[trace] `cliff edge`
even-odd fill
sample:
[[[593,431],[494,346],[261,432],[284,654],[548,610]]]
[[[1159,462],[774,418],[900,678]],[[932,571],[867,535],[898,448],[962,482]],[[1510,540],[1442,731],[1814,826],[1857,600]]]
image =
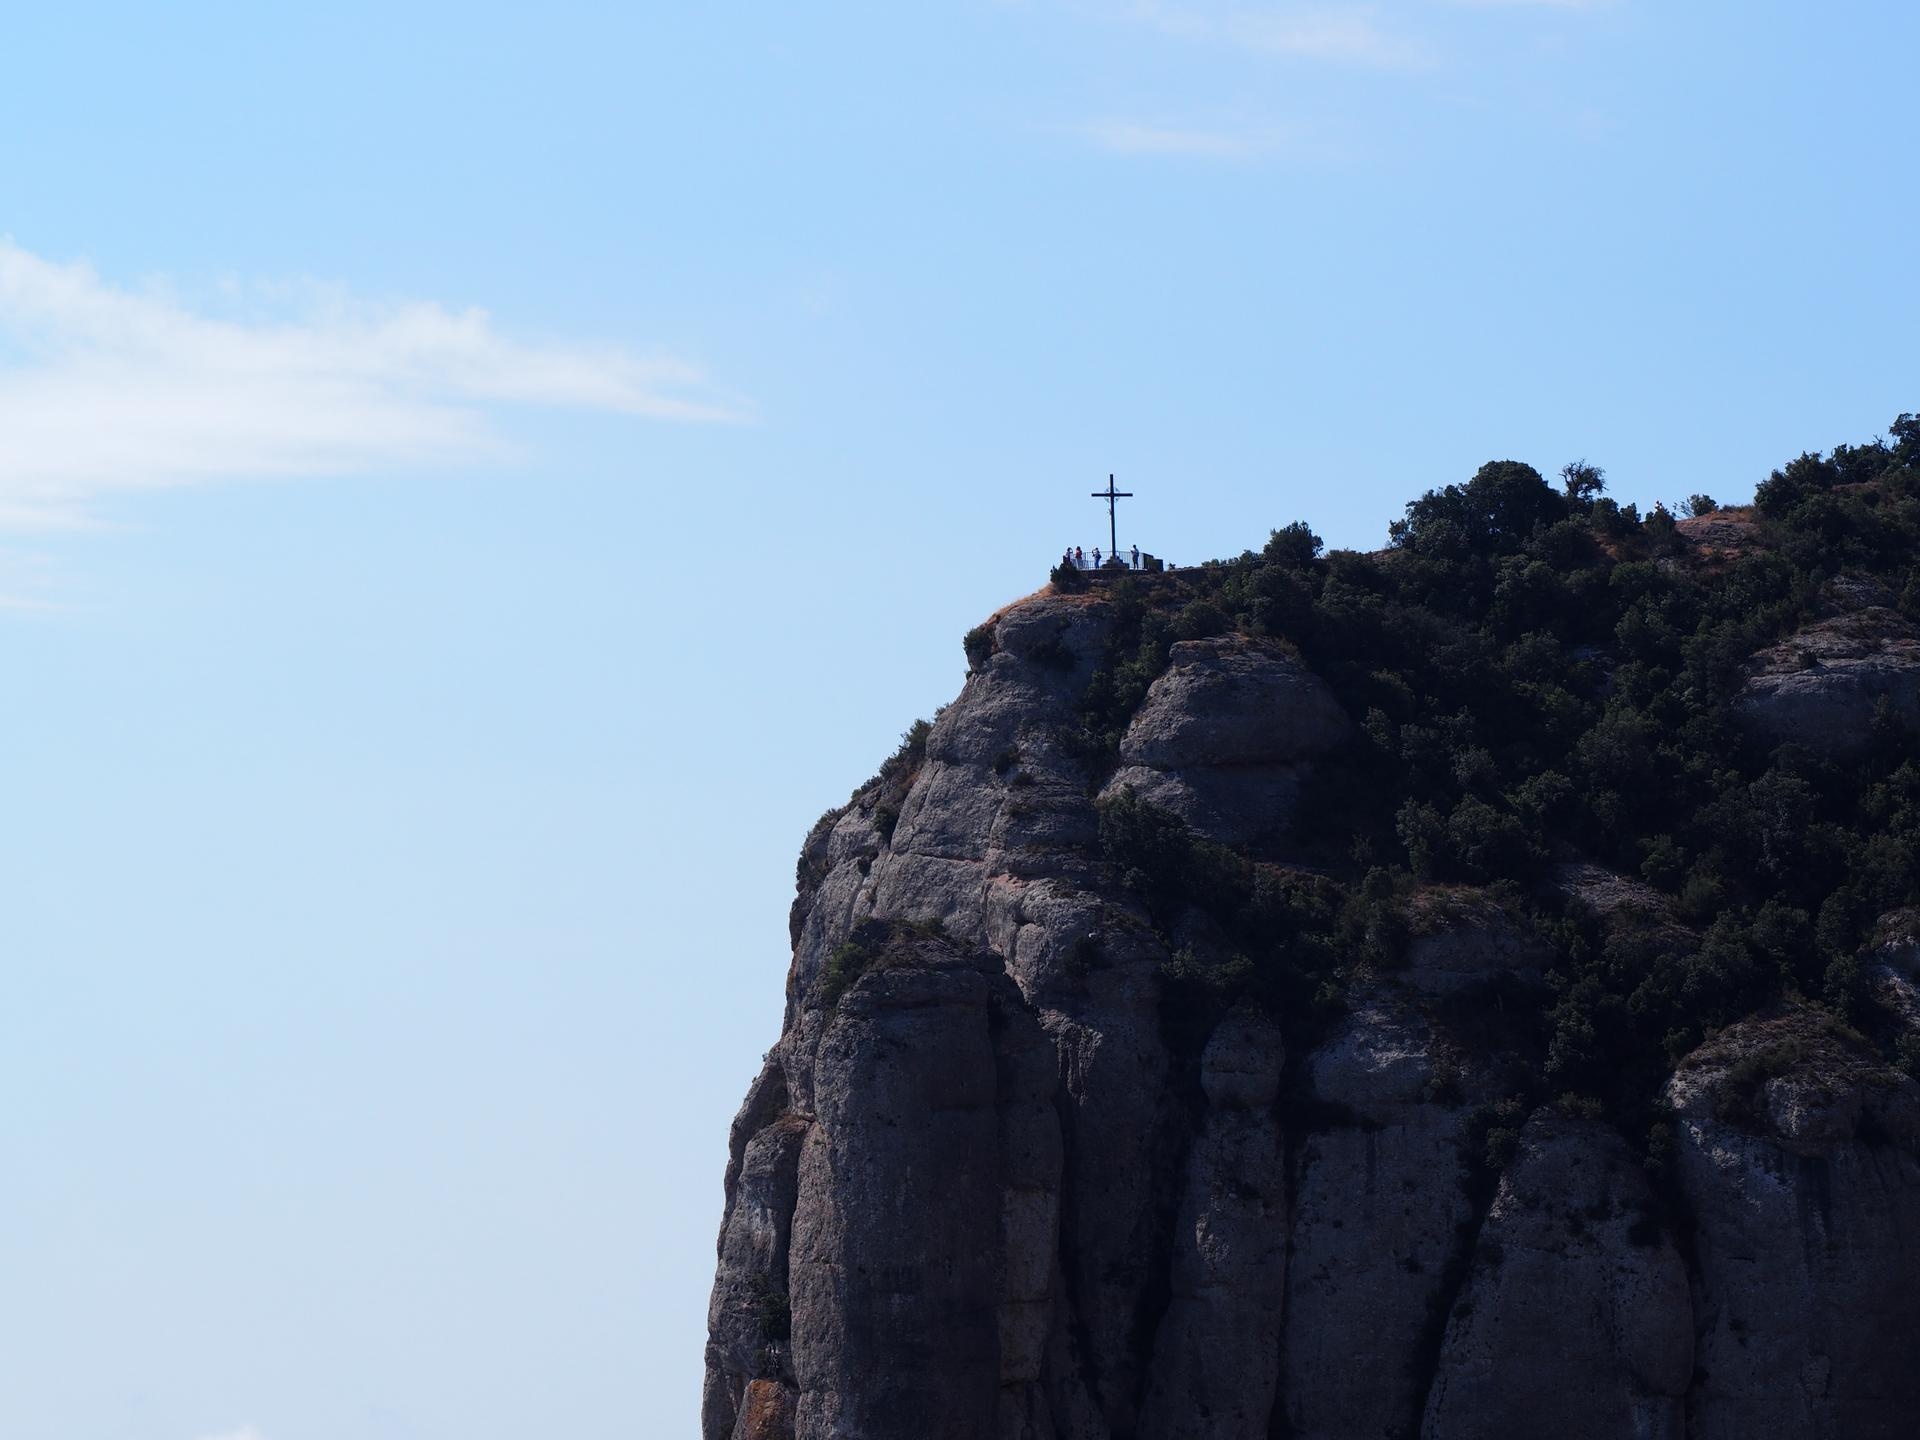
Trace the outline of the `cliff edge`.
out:
[[[1807,551],[1802,539],[1835,494],[1891,525],[1915,525],[1914,445],[1901,437],[1861,490],[1840,451],[1828,484],[1787,467],[1762,509],[1674,525],[1506,471],[1416,501],[1388,553],[1326,556],[1295,526],[1261,552],[1176,579],[1027,597],[973,632],[961,694],[806,840],[799,864],[785,1024],[734,1123],[707,1351],[704,1440],[1200,1440],[1906,1436],[1920,1407],[1920,1085],[1912,856],[1920,837],[1913,631],[1899,604],[1905,558]]]

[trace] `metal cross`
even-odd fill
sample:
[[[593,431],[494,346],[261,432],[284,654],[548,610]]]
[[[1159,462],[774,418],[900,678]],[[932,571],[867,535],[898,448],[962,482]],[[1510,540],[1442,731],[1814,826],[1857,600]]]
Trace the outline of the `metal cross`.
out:
[[[1110,555],[1117,554],[1117,537],[1116,504],[1118,498],[1132,498],[1132,492],[1119,492],[1115,489],[1114,476],[1110,473],[1108,489],[1103,492],[1092,492],[1092,498],[1101,498],[1106,500],[1109,506],[1110,524]]]

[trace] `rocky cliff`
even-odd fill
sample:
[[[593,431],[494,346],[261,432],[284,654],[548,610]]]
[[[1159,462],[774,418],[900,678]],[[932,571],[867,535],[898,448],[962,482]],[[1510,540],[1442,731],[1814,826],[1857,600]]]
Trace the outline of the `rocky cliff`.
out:
[[[1580,1026],[1608,1037],[1608,1004],[1568,1009],[1599,958],[1690,982],[1714,950],[1709,914],[1566,843],[1477,882],[1339,859],[1351,757],[1380,722],[1326,680],[1278,627],[1216,618],[1164,646],[1143,694],[1098,705],[1146,614],[1199,603],[1172,581],[1142,595],[1043,592],[1004,609],[969,640],[970,674],[931,728],[807,837],[800,862],[784,1027],[734,1124],[710,1325],[703,1421],[705,1440],[1215,1440],[1518,1437],[1889,1437],[1911,1435],[1920,1402],[1920,1089],[1899,1057],[1920,1054],[1912,913],[1883,916],[1860,954],[1853,1016],[1792,983],[1762,987],[1741,1019],[1682,1032],[1628,1081],[1581,1083]],[[1915,693],[1911,631],[1882,603],[1822,615],[1808,602],[1809,635],[1778,641],[1727,678],[1722,710],[1739,723],[1848,754]],[[1619,678],[1595,671],[1588,700],[1599,718]],[[1109,744],[1089,740],[1090,713],[1113,721]]]

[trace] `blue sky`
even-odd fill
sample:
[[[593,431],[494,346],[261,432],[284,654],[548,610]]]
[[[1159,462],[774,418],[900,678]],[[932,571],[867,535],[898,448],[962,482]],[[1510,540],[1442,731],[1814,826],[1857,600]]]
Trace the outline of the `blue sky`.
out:
[[[592,1440],[692,1433],[727,1121],[779,1022],[793,858],[805,830],[959,685],[962,632],[1105,527],[1094,490],[1110,470],[1131,490],[1121,539],[1186,562],[1240,550],[1299,517],[1336,544],[1375,546],[1405,499],[1494,458],[1601,463],[1621,499],[1744,498],[1772,465],[1916,410],[1911,6],[1589,0],[1114,4],[1012,1],[901,6],[46,6],[12,17],[0,62],[0,670],[7,1001],[1,1008],[0,1433],[42,1440]]]

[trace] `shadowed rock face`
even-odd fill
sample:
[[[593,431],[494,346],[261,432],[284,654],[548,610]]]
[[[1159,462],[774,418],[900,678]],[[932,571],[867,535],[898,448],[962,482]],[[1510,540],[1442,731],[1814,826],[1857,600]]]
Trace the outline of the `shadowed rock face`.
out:
[[[1655,1204],[1644,1166],[1617,1136],[1594,1122],[1568,1119],[1543,1110],[1531,1119],[1477,1237],[1465,1285],[1451,1311],[1426,1407],[1422,1438],[1528,1435],[1543,1415],[1564,1416],[1553,1432],[1566,1440],[1623,1436],[1684,1440],[1685,1399],[1693,1372],[1693,1316],[1686,1267],[1671,1241],[1652,1220]]]
[[[1142,1434],[1200,1440],[1266,1436],[1276,1388],[1287,1235],[1283,1135],[1273,1108],[1280,1084],[1285,1049],[1275,1026],[1258,1016],[1232,1015],[1222,1022],[1205,1049],[1201,1074],[1206,1114],[1188,1159],[1183,1199],[1175,1221],[1171,1262],[1171,1298],[1158,1330]]]
[[[1775,1434],[1853,1440],[1909,1435],[1920,1406],[1920,1370],[1914,1366],[1915,1278],[1920,1275],[1920,1090],[1908,1076],[1887,1069],[1848,1036],[1811,1014],[1791,1011],[1737,1024],[1682,1064],[1667,1094],[1681,1120],[1680,1178],[1696,1220],[1697,1382],[1689,1398],[1690,1434],[1705,1440]]]
[[[992,645],[933,729],[918,769],[869,788],[814,829],[802,855],[785,1026],[734,1125],[709,1329],[704,1440],[1269,1440],[1486,1440],[1491,1437],[1903,1436],[1920,1405],[1910,1351],[1920,1320],[1920,1204],[1914,1086],[1846,1041],[1785,1016],[1735,1027],[1683,1063],[1668,1086],[1678,1144],[1668,1172],[1693,1222],[1676,1234],[1638,1151],[1600,1122],[1541,1109],[1513,1118],[1518,1140],[1490,1165],[1484,1115],[1513,1095],[1513,1057],[1497,1026],[1462,1031],[1518,986],[1543,986],[1547,957],[1480,891],[1424,896],[1405,968],[1354,985],[1346,1012],[1290,1055],[1272,1018],[1235,1010],[1200,1038],[1169,1042],[1167,943],[1100,856],[1092,781],[1071,732],[1113,620],[1101,597],[1039,595],[995,617]],[[1181,645],[1126,732],[1119,775],[1211,836],[1283,860],[1291,795],[1349,724],[1323,685],[1280,648],[1223,638]],[[1658,895],[1589,866],[1567,868],[1561,887],[1591,915],[1660,917]],[[1868,979],[1918,995],[1910,924],[1892,916]],[[1220,960],[1205,921],[1181,919],[1178,943]]]
[[[1308,1062],[1311,1086],[1323,1115],[1298,1134],[1282,1360],[1284,1418],[1298,1437],[1412,1436],[1418,1425],[1425,1384],[1425,1334],[1448,1299],[1450,1277],[1473,1219],[1466,1160],[1459,1142],[1464,1109],[1434,1094],[1439,1076],[1438,1049],[1431,1025],[1410,997],[1386,985],[1356,1003],[1346,1021]],[[1474,1076],[1475,1099],[1486,1098],[1487,1082]]]

